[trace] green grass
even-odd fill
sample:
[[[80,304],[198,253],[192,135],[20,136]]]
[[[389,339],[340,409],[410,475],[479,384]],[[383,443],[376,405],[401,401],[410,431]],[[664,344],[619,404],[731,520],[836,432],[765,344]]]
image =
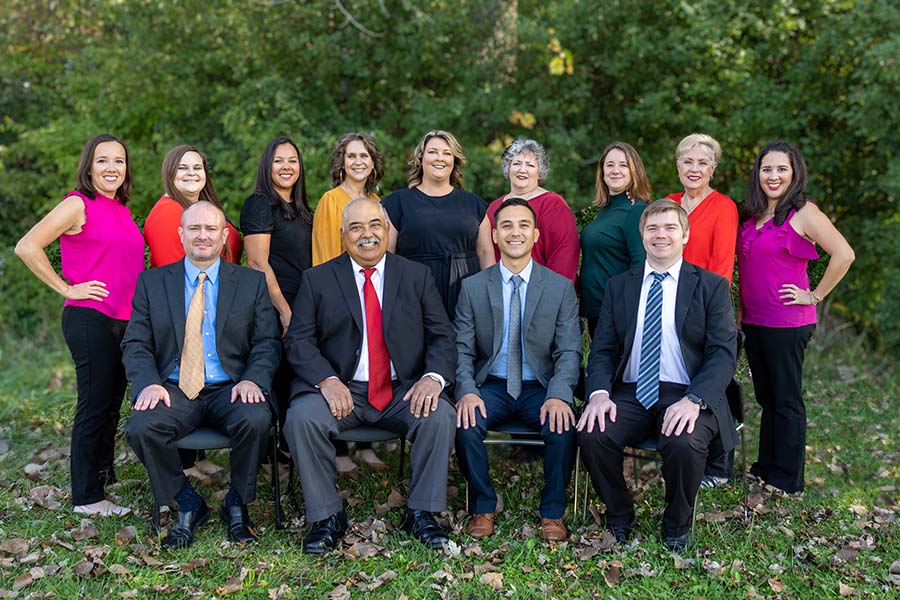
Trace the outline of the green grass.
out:
[[[642,466],[636,492],[638,525],[635,538],[624,547],[605,544],[597,497],[591,492],[591,513],[566,516],[574,536],[566,543],[551,546],[540,541],[537,508],[541,482],[539,463],[522,463],[517,452],[495,447],[491,451],[495,482],[506,504],[494,537],[476,543],[465,535],[464,485],[457,471],[451,471],[451,509],[445,516],[457,547],[450,553],[431,552],[395,529],[404,509],[396,508],[375,516],[375,504],[385,504],[392,489],[406,490],[395,471],[380,475],[371,472],[338,481],[347,497],[352,528],[343,552],[316,559],[302,554],[298,544],[303,529],[297,507],[284,498],[290,529],[276,532],[266,476],[260,474],[260,501],[250,511],[263,536],[260,545],[246,549],[225,542],[223,525],[216,520],[199,531],[196,546],[177,553],[161,551],[149,527],[150,494],[145,472],[122,439],[118,446],[118,484],[110,491],[136,512],[121,519],[93,519],[96,535],[79,541],[71,535],[83,522],[69,510],[67,448],[74,401],[74,371],[64,346],[56,333],[40,341],[0,340],[0,438],[10,445],[0,461],[0,587],[9,591],[31,573],[32,582],[18,590],[18,597],[92,598],[400,598],[685,598],[831,598],[845,594],[873,598],[900,598],[900,575],[889,575],[890,564],[900,560],[900,411],[896,376],[883,359],[868,356],[853,337],[822,329],[810,348],[806,368],[806,393],[809,416],[807,490],[801,497],[778,497],[751,485],[752,516],[742,519],[740,486],[701,491],[696,549],[677,558],[658,542],[663,488],[654,465]],[[753,459],[758,412],[745,368],[741,374],[746,389],[748,461]],[[31,494],[45,484],[61,490],[60,509],[35,506]],[[198,487],[215,508],[227,483],[221,474],[211,485]],[[24,477],[25,464],[44,462],[41,482]],[[378,453],[396,466],[397,452],[381,446]],[[134,527],[135,539],[117,539],[117,533],[128,525]],[[227,468],[227,453],[213,452],[209,458]],[[25,539],[26,551],[12,547],[12,539]]]

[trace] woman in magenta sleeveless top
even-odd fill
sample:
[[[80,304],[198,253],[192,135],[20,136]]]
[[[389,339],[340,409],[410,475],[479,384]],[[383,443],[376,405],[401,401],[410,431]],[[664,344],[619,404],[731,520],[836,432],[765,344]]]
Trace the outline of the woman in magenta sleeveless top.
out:
[[[71,445],[72,502],[76,513],[103,516],[127,514],[130,510],[105,498],[104,486],[115,481],[113,465],[115,435],[126,384],[125,372],[121,360],[120,343],[131,312],[132,300],[138,275],[144,269],[144,247],[143,238],[127,207],[131,189],[131,169],[124,143],[110,135],[102,134],[91,139],[84,147],[79,162],[76,189],[67,193],[64,199],[18,242],[15,252],[38,278],[66,299],[62,316],[63,333],[75,364],[78,393]],[[58,274],[45,253],[45,248],[58,239],[60,243],[62,277]]]
[[[752,375],[756,399],[762,408],[758,457],[750,471],[765,482],[787,493],[801,492],[804,488],[806,414],[802,394],[802,365],[806,346],[815,329],[817,304],[840,282],[854,259],[853,250],[827,217],[803,195],[807,181],[806,165],[798,149],[786,142],[778,141],[767,145],[758,154],[750,178],[747,197],[742,209],[737,245],[740,292],[738,322],[746,336],[745,349]],[[828,266],[816,288],[811,289],[807,271],[808,261],[818,259],[816,243],[831,257]]]

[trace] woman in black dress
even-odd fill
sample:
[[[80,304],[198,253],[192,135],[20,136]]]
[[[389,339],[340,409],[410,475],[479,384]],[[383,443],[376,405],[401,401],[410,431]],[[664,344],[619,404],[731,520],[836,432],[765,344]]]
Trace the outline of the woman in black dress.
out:
[[[265,274],[270,297],[279,317],[284,335],[290,322],[292,306],[298,292],[303,271],[311,267],[311,248],[312,214],[308,204],[303,161],[296,144],[288,137],[278,136],[266,146],[258,165],[256,191],[244,201],[240,221],[249,266]],[[283,355],[272,385],[279,412],[279,423],[283,424],[290,400],[290,387],[294,374]]]
[[[486,216],[486,204],[479,196],[462,188],[461,168],[466,162],[461,146],[450,132],[434,130],[427,133],[420,141],[409,164],[408,188],[393,192],[382,202],[393,225],[389,235],[389,250],[407,258],[428,265],[431,269],[449,317],[454,319],[456,303],[463,278],[495,263],[489,220]]]

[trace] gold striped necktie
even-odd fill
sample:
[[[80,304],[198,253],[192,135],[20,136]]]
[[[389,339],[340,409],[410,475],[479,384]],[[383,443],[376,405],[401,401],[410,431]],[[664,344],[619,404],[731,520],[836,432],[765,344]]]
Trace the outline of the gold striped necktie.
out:
[[[202,324],[205,306],[204,297],[204,283],[207,277],[206,273],[202,272],[198,276],[198,284],[191,298],[186,320],[184,342],[180,365],[179,386],[188,399],[192,400],[196,398],[204,387],[204,358],[202,338]]]

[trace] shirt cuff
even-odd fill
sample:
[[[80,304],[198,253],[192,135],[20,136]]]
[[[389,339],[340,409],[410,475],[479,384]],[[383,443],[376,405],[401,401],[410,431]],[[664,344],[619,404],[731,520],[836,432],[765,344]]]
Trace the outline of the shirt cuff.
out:
[[[609,390],[604,390],[600,389],[602,390],[596,390],[591,393],[589,397],[589,402],[593,401],[595,395],[604,392],[611,398],[611,396],[608,391]]]
[[[429,377],[435,380],[441,384],[443,390],[446,386],[446,380],[439,373],[435,372],[426,372],[422,377]]]

